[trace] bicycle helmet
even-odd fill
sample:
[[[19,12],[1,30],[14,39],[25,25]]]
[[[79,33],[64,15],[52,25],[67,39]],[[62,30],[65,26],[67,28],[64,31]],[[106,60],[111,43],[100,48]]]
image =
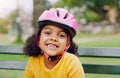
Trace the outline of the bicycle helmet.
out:
[[[68,31],[69,32],[71,37],[74,37],[76,35],[76,31],[78,28],[77,20],[74,18],[74,16],[65,9],[61,8],[58,8],[54,9],[56,8],[52,8],[49,10],[44,11],[38,19],[38,27],[42,27],[46,25],[47,24],[54,24],[61,27],[62,28]]]

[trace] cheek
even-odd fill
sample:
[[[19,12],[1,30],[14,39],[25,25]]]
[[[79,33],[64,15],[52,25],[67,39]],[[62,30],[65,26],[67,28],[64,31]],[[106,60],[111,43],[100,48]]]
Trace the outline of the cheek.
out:
[[[65,40],[62,40],[61,43],[62,46],[67,47],[68,43],[66,38]]]
[[[44,43],[46,39],[43,35],[42,37],[40,36],[39,42],[39,46],[42,46],[43,42]]]
[[[46,40],[47,38],[47,36],[43,35],[42,33],[40,36],[40,40],[41,42]]]

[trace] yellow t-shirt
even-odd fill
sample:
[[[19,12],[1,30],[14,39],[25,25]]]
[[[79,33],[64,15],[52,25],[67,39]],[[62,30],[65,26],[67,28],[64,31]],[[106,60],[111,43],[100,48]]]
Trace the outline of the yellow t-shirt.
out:
[[[74,55],[66,52],[62,57],[60,61],[56,64],[56,66],[49,70],[49,68],[48,70],[44,63],[44,58],[41,54],[39,57],[31,57],[29,60],[27,65],[25,69],[24,78],[85,78],[84,71],[80,62],[77,56]]]

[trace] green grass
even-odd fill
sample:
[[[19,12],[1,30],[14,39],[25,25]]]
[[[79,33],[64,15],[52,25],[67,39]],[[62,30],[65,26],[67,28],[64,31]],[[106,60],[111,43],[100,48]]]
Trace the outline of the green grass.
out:
[[[23,60],[27,61],[28,59],[28,57],[24,55],[18,55],[6,54],[0,54],[0,60],[21,60],[19,61]]]
[[[0,78],[23,78],[24,71],[18,70],[6,70],[0,69]]]
[[[120,34],[94,34],[96,35],[87,34],[81,33],[83,34],[77,34],[77,36],[75,36],[74,41],[79,45],[77,46],[91,47],[120,47]],[[15,41],[11,41],[9,37],[7,36],[9,35],[3,34],[1,35],[0,33],[0,45],[21,45],[24,43],[15,43]]]
[[[0,34],[0,45],[5,45],[3,44],[8,45],[10,44],[9,38],[8,40],[8,35],[4,34]]]
[[[14,41],[15,39],[11,37],[10,37],[6,34],[0,34],[0,45],[23,45],[24,43],[24,41],[19,41],[21,42],[17,41]]]
[[[84,35],[80,36],[82,35],[77,35],[74,40],[75,40],[75,42],[79,45],[77,46],[91,47],[120,47],[120,34],[112,35],[92,35],[92,36],[84,34],[86,35],[82,36]]]
[[[120,47],[120,39],[114,39],[116,40],[110,39],[108,40],[100,41],[96,41],[92,42],[94,41],[81,43],[77,44],[80,46],[91,47]]]

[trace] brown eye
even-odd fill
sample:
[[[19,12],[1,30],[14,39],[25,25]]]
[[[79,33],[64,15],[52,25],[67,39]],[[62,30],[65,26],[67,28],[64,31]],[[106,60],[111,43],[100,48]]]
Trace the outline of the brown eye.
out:
[[[66,36],[66,34],[64,33],[60,33],[59,36],[61,38],[65,38]]]
[[[44,33],[44,34],[49,35],[52,33],[47,31],[45,32]]]
[[[65,35],[60,35],[60,37],[65,37]]]

